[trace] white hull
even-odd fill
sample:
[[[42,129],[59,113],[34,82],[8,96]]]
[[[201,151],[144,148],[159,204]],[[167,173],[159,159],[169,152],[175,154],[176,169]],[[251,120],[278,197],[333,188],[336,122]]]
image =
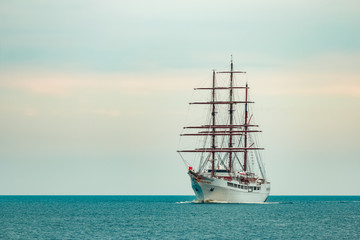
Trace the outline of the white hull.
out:
[[[217,178],[201,179],[197,178],[190,174],[192,187],[194,191],[198,201],[207,202],[216,202],[239,203],[258,203],[265,202],[270,192],[270,183],[264,183],[260,185],[252,184],[244,185],[246,184],[241,184],[237,181],[229,181],[225,179]]]

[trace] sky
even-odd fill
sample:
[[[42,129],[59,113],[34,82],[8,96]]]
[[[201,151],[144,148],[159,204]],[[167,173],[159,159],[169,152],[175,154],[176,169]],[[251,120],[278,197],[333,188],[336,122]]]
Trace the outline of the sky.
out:
[[[262,130],[262,145],[266,148],[263,155],[268,177],[272,184],[271,195],[360,195],[360,165],[360,2],[356,0],[287,1],[283,0],[260,1],[230,0],[167,1],[139,0],[128,1],[120,0],[71,0],[60,1],[38,0],[0,0],[0,195],[25,194],[108,194],[113,195],[164,194],[189,195],[193,194],[184,164],[177,153],[181,131],[187,118],[188,106],[194,88],[211,79],[211,69],[224,70],[229,68],[230,55],[233,55],[235,68],[246,71],[253,99],[256,103],[254,115]]]

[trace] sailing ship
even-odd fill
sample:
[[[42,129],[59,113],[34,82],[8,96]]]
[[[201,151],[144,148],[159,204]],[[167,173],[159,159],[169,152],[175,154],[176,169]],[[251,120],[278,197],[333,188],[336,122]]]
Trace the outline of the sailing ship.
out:
[[[196,88],[193,90],[206,91],[210,92],[208,101],[192,102],[189,104],[194,105],[207,106],[208,111],[207,122],[203,125],[183,127],[185,132],[179,135],[184,136],[188,136],[197,137],[199,147],[178,151],[187,167],[191,182],[192,187],[198,201],[203,202],[219,202],[242,203],[265,202],[270,192],[270,183],[265,174],[265,169],[262,160],[261,148],[257,144],[257,135],[261,132],[258,125],[254,125],[250,104],[255,103],[249,100],[249,88],[247,80],[240,82],[238,78],[246,77],[246,72],[233,70],[233,61],[231,58],[230,70],[226,71],[212,71],[212,85],[208,87]],[[193,160],[192,164],[183,155],[193,155]],[[220,75],[223,81],[217,81]]]

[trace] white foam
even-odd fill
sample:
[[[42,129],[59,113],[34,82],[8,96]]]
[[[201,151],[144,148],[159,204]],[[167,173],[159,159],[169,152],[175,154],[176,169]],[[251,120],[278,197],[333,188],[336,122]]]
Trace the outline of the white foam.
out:
[[[195,201],[183,201],[179,202],[175,202],[178,204],[185,204],[192,203]]]

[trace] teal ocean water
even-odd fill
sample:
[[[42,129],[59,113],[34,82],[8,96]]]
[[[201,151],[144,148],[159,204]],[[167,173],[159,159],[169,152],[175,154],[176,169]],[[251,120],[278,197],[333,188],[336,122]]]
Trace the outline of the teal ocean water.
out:
[[[267,202],[263,204],[201,204],[193,202],[194,196],[0,196],[0,239],[360,239],[360,196],[270,196]]]

